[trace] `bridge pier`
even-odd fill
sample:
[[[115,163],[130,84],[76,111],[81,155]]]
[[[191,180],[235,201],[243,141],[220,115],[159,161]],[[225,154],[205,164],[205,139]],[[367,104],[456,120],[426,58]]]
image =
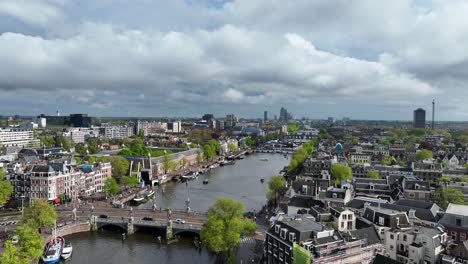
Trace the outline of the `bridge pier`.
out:
[[[90,230],[93,231],[97,231],[98,227],[97,229],[97,216],[91,215],[90,220]]]
[[[173,236],[172,221],[168,221],[168,224],[166,228],[166,240],[169,241],[173,239],[174,238]]]
[[[127,235],[131,235],[135,233],[135,230],[133,222],[133,217],[131,217],[129,222],[127,224]]]

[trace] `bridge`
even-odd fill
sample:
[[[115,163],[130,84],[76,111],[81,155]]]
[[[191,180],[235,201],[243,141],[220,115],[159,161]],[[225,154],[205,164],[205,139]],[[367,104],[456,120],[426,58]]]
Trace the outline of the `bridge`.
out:
[[[205,213],[194,212],[190,212],[179,210],[163,210],[143,209],[130,207],[125,209],[108,207],[100,208],[82,208],[78,209],[61,207],[57,208],[58,216],[58,225],[72,221],[88,221],[91,230],[97,230],[110,227],[117,228],[128,234],[132,234],[139,231],[162,234],[165,238],[170,239],[175,236],[186,234],[193,235],[199,235],[201,229],[203,225],[207,221],[207,217]],[[177,219],[181,221],[174,221]]]

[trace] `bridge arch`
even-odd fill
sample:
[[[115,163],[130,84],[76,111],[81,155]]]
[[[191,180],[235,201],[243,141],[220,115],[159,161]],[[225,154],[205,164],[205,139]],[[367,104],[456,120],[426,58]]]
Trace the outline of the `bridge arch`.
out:
[[[114,223],[99,223],[98,221],[97,225],[97,229],[99,230],[103,229],[110,230],[116,230],[124,232],[127,232],[127,226],[126,224]]]

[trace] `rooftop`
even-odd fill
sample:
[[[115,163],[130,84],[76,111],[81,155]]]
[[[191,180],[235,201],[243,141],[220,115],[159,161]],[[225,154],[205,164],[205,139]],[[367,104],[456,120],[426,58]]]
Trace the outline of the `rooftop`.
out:
[[[468,207],[467,205],[463,205],[455,204],[450,203],[446,210],[446,213],[451,214],[459,215],[468,216]]]

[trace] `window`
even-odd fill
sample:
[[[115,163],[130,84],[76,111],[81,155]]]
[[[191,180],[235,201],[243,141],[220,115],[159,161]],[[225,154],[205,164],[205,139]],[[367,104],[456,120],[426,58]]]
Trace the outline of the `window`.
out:
[[[460,241],[465,241],[466,239],[466,234],[464,233],[460,233]]]
[[[286,228],[282,228],[281,231],[280,236],[284,241],[286,239],[287,233],[288,232]]]
[[[392,234],[390,234],[390,239],[393,240],[394,239],[394,235]]]
[[[379,225],[384,225],[385,221],[384,223],[384,218],[383,217],[379,217]]]
[[[457,240],[457,232],[453,231],[451,231],[451,236],[453,240]]]
[[[295,235],[297,234],[293,233],[290,233],[289,235],[289,239],[291,242],[295,242]]]
[[[344,222],[341,222],[341,228],[344,228]]]
[[[352,220],[353,218],[353,214],[349,214],[348,217],[349,220]]]
[[[403,235],[403,241],[407,241],[407,236],[405,235]]]
[[[345,213],[343,216],[343,220],[347,220],[347,215]]]
[[[462,219],[459,217],[457,217],[456,220],[456,226],[461,226],[462,224]]]
[[[279,233],[280,227],[280,225],[276,225],[275,228],[275,232],[278,233]]]

